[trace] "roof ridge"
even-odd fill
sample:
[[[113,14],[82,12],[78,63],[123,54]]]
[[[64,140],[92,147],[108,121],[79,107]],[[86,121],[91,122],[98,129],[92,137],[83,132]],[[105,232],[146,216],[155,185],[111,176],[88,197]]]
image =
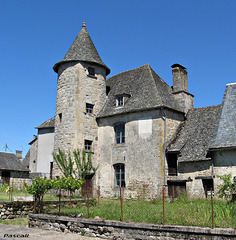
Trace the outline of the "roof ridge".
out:
[[[126,70],[117,74],[112,76],[107,79],[108,80],[112,78],[120,75],[131,71],[134,71],[141,68],[149,66],[150,68],[150,65],[149,64],[145,64],[145,65],[140,66],[132,69]]]
[[[205,108],[218,107],[222,105],[223,104],[218,104],[216,105],[207,106],[203,107],[196,108],[192,108],[189,110],[196,110]]]
[[[149,70],[154,84],[156,92],[156,96],[158,96],[158,92],[160,96],[161,96],[159,92],[156,84],[155,81],[153,74],[155,73],[153,69],[149,66],[149,69],[147,70]],[[165,105],[163,103],[162,96],[160,99],[161,105]]]

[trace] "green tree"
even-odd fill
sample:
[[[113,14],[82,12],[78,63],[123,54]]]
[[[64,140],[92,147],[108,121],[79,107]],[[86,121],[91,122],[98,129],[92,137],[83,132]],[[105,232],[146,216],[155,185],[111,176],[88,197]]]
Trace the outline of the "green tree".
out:
[[[94,167],[92,163],[92,156],[91,152],[86,153],[85,149],[82,152],[82,157],[81,159],[81,154],[79,150],[77,149],[73,151],[73,158],[72,160],[71,152],[66,153],[60,149],[58,149],[57,155],[54,151],[53,156],[53,157],[59,168],[65,177],[69,177],[69,176],[75,179],[79,179],[84,180],[87,175],[93,175],[97,171],[98,167]],[[75,166],[74,168],[74,164],[75,162]]]
[[[52,188],[52,183],[50,179],[42,178],[38,177],[34,177],[36,178],[33,178],[32,183],[31,185],[25,184],[26,189],[28,192],[29,193],[33,195],[35,203],[38,205],[39,214],[40,212],[41,204],[43,200],[44,195],[48,190]]]

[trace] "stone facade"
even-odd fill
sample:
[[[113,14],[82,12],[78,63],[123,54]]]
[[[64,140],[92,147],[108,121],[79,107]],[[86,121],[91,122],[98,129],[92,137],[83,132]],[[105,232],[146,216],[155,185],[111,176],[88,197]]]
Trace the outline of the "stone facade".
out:
[[[37,172],[37,164],[38,148],[38,143],[37,138],[36,136],[34,140],[30,142],[30,146],[29,155],[28,159],[26,161],[28,162],[30,171],[33,172]]]
[[[212,152],[214,165],[213,172],[215,177],[214,186],[215,191],[217,192],[219,188],[220,184],[224,183],[223,182],[223,181],[219,179],[219,175],[220,176],[227,174],[231,174],[233,181],[233,177],[236,177],[236,160],[235,162],[236,150],[234,149],[224,149],[217,151]]]
[[[95,154],[95,159],[97,154],[97,145],[98,129],[95,116],[97,115],[103,105],[106,95],[106,83],[105,85],[106,72],[105,68],[95,64],[89,64],[81,62],[78,63],[71,62],[65,63],[59,67],[58,76],[57,99],[56,107],[55,130],[55,141],[54,148],[55,152],[59,148],[65,151],[76,149],[82,150],[84,147],[84,141],[87,140],[92,141],[92,150]],[[86,103],[94,105],[92,113],[86,113]],[[95,70],[95,76],[90,76],[88,72],[88,67],[93,67]],[[59,171],[56,167],[54,170],[54,176],[60,175]]]
[[[115,194],[119,194],[119,188],[115,187],[114,164],[125,164],[125,179],[126,189],[125,193],[127,197],[134,197],[143,196],[145,191],[145,198],[149,198],[160,197],[163,181],[164,154],[163,150],[164,142],[164,122],[162,110],[154,110],[152,111],[148,111],[133,113],[106,118],[100,118],[98,122],[98,141],[99,149],[98,147],[99,156],[98,160],[99,168],[96,177],[96,185],[100,187],[102,196],[105,197],[111,196]],[[179,124],[183,119],[183,114],[182,116],[172,111],[166,111],[166,141],[168,141],[176,130]],[[114,128],[115,124],[121,122],[125,123],[125,143],[120,144],[116,144]]]

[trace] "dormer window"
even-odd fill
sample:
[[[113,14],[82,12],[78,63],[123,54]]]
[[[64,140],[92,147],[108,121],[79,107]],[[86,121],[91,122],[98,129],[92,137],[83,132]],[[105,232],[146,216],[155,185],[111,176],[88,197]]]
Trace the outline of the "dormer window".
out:
[[[131,95],[127,93],[124,93],[120,95],[116,95],[116,107],[123,107],[128,100],[131,96]]]
[[[91,67],[88,67],[88,75],[91,76],[95,76],[95,69]]]
[[[123,107],[124,105],[124,96],[118,96],[116,99],[116,107]]]

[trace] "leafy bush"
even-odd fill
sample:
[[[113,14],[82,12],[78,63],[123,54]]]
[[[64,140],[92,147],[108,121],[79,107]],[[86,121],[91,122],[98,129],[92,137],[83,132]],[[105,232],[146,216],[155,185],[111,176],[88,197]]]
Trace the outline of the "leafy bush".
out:
[[[232,195],[235,190],[236,186],[236,181],[235,177],[232,181],[232,176],[231,174],[227,174],[229,175],[218,176],[222,181],[223,179],[223,183],[220,186],[218,193],[219,193],[219,197],[222,198],[229,200],[231,199]]]
[[[0,192],[8,193],[10,190],[10,186],[6,183],[4,183],[0,189]]]

